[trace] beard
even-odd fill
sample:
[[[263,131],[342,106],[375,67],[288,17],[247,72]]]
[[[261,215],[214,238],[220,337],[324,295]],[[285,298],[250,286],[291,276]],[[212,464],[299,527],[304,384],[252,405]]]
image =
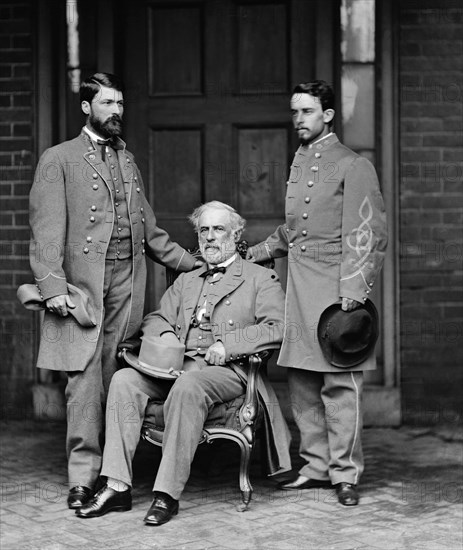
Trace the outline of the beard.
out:
[[[202,243],[201,242],[199,246],[201,254],[208,264],[213,265],[217,265],[225,261],[235,254],[236,250],[236,245],[233,234],[229,237],[219,244],[215,243],[207,243],[209,242]]]
[[[105,139],[109,139],[116,136],[119,137],[122,135],[122,118],[116,114],[107,119],[103,122],[96,117],[92,113],[89,116],[89,122],[92,128]]]

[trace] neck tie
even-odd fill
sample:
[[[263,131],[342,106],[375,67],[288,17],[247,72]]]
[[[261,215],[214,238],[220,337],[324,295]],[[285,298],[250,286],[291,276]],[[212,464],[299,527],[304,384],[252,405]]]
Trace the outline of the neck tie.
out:
[[[225,273],[226,269],[227,268],[223,267],[216,266],[212,268],[199,275],[201,277],[205,278],[216,273]]]
[[[101,145],[101,154],[103,162],[105,162],[106,154],[106,149],[107,145],[109,147],[111,143],[110,140],[111,139],[102,140],[104,139],[98,139],[97,142],[97,144]]]

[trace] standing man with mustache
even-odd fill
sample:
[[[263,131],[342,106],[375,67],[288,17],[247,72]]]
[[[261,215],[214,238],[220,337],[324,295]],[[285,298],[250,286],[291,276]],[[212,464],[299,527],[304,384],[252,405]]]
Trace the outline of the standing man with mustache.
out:
[[[332,130],[335,103],[333,90],[325,81],[319,80],[296,85],[290,101],[293,124],[300,140],[300,146],[294,158],[287,184],[285,222],[263,242],[249,249],[247,258],[258,262],[270,258],[288,256],[285,333],[278,364],[288,368],[288,381],[293,414],[301,435],[300,454],[305,463],[293,480],[279,485],[284,491],[335,487],[339,502],[347,507],[357,505],[359,500],[357,486],[364,467],[361,443],[362,416],[361,403],[363,371],[377,368],[374,352],[355,364],[340,364],[325,356],[317,336],[317,329],[322,313],[336,302],[343,311],[358,312],[345,318],[360,315],[382,266],[387,242],[387,232],[385,210],[375,170],[370,162],[342,144]],[[346,331],[344,346],[360,346]]]
[[[30,252],[30,263],[40,295],[46,306],[42,329],[37,367],[67,372],[68,378],[66,389],[67,413],[67,449],[69,486],[68,505],[72,510],[81,507],[93,496],[101,465],[104,428],[104,409],[110,381],[117,368],[116,351],[118,342],[137,333],[142,320],[146,278],[145,252],[153,260],[180,271],[188,271],[201,264],[176,243],[172,242],[168,234],[157,226],[155,215],[145,197],[141,175],[132,155],[122,139],[123,87],[118,77],[105,73],[97,73],[81,83],[80,92],[81,108],[86,117],[86,123],[79,136],[46,150],[39,161],[30,195],[30,222],[32,233]],[[96,313],[96,326],[81,327],[68,312],[76,307],[68,293],[68,284],[74,285],[87,295],[89,305]]]

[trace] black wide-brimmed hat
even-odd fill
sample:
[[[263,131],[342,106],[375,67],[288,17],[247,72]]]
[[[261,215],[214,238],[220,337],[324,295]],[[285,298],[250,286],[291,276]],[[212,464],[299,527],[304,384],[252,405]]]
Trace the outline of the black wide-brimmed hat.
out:
[[[353,367],[363,362],[373,353],[379,333],[378,313],[374,305],[369,299],[365,303],[350,311],[343,311],[340,302],[333,304],[323,311],[320,317],[317,330],[318,338],[325,359],[331,364],[340,368],[348,368]]]

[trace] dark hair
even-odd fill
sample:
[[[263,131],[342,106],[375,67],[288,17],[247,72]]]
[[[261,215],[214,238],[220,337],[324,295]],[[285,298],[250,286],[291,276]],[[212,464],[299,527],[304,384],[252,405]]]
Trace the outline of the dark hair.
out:
[[[300,94],[304,93],[320,99],[321,106],[323,111],[327,109],[335,109],[335,102],[334,93],[332,88],[326,81],[322,80],[315,80],[315,81],[303,83],[298,84],[293,90],[293,94]]]
[[[96,73],[83,81],[80,86],[80,101],[86,101],[91,103],[95,96],[99,91],[102,86],[114,89],[123,93],[123,84],[121,79],[115,75],[107,73]]]

